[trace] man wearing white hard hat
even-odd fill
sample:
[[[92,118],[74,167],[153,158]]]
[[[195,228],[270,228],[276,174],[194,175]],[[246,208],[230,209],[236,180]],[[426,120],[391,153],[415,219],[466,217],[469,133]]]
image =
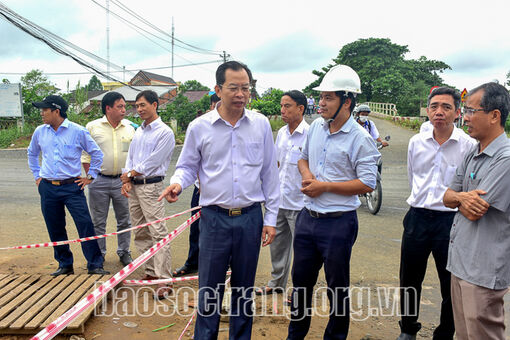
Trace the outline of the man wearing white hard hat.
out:
[[[324,339],[347,339],[350,315],[349,307],[350,255],[359,230],[356,209],[361,205],[357,195],[371,192],[376,185],[377,162],[380,156],[373,138],[351,116],[357,94],[361,93],[359,75],[349,67],[344,65],[337,65],[329,70],[318,87],[313,90],[321,91],[319,104],[322,117],[317,119],[311,124],[298,166],[302,177],[302,191],[305,195],[304,206],[296,220],[294,247],[294,261],[292,275],[294,290],[292,297],[291,318],[288,333],[288,339],[304,339],[309,329],[311,319],[313,290],[321,267],[324,266],[328,288],[328,296],[330,304],[330,318],[324,334]]]

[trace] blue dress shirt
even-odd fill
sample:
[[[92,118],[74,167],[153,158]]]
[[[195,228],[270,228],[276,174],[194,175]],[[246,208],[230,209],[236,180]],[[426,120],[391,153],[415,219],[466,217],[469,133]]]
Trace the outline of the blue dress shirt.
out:
[[[82,151],[86,151],[91,157],[90,168],[88,172],[93,178],[97,177],[103,158],[103,153],[85,128],[66,119],[65,119],[56,131],[48,124],[38,126],[33,134],[32,139],[27,151],[29,166],[33,174],[35,180],[42,178],[53,180],[61,180],[81,176],[81,159]],[[42,151],[42,166],[39,165],[39,155]]]
[[[330,133],[328,124],[322,118],[318,118],[311,124],[301,157],[308,161],[310,170],[318,181],[331,182],[343,182],[358,179],[370,188],[375,188],[377,176],[377,161],[381,156],[373,139],[368,132],[350,117],[338,132]],[[347,196],[325,192],[319,196],[314,198],[305,195],[305,207],[312,210],[322,213],[341,211],[349,211],[357,209],[361,204],[357,195]]]

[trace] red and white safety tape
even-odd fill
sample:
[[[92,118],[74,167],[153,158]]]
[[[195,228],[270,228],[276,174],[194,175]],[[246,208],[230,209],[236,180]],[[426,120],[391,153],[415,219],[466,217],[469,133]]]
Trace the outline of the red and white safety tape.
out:
[[[79,243],[98,239],[121,234],[130,231],[141,228],[146,227],[153,224],[162,222],[185,214],[198,209],[201,209],[201,206],[198,206],[179,213],[157,220],[133,227],[117,232],[113,232],[113,233],[94,236],[87,237],[78,239],[61,241],[55,242],[51,242],[41,243],[29,245],[16,246],[6,247],[0,248],[0,250],[21,249],[52,247],[68,244],[75,243]]]
[[[177,282],[188,281],[198,280],[199,276],[197,275],[195,276],[189,276],[173,278],[164,279],[150,280],[124,280],[122,283],[125,285],[133,286],[144,285],[152,285]],[[231,271],[227,271],[227,275],[231,275]]]
[[[106,282],[97,288],[90,294],[81,300],[66,312],[33,337],[32,340],[48,340],[53,338],[59,333],[71,322],[85,310],[99,300],[113,288],[153,256],[162,248],[168,244],[194,222],[200,218],[200,211],[178,227],[167,236],[157,243],[112,277]]]
[[[195,317],[197,313],[197,309],[196,308],[193,314],[183,330],[180,335],[178,339],[179,340],[181,340],[186,331],[189,327]],[[226,285],[230,282],[231,278],[232,277],[228,277],[226,281],[225,280],[225,285]]]

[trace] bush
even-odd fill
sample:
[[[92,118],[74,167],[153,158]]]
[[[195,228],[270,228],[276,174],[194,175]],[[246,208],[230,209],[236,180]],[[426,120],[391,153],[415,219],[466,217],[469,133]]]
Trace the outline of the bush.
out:
[[[277,131],[282,127],[286,125],[286,123],[280,118],[282,117],[277,117],[279,118],[269,120],[272,130],[273,131]]]
[[[12,126],[4,129],[0,129],[0,148],[6,148],[10,146],[14,143],[17,139],[25,137],[25,139],[29,139],[36,127],[36,125],[26,124],[21,130],[16,126]],[[15,145],[21,147],[28,146],[28,143],[26,141],[21,145]]]

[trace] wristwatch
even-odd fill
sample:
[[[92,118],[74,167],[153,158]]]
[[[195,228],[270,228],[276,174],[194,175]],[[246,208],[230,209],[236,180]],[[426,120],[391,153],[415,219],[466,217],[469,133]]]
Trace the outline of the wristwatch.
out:
[[[132,178],[133,176],[131,171],[130,170],[127,174],[128,179],[129,178]]]
[[[94,176],[93,178],[91,174],[87,174],[86,178],[89,180],[94,180]]]

